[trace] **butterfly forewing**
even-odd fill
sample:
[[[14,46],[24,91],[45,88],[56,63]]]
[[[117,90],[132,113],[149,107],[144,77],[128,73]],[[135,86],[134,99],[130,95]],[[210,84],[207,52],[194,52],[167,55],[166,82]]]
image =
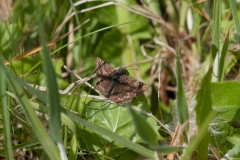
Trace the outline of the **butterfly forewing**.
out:
[[[106,87],[106,86],[110,86],[112,81],[110,76],[115,70],[115,69],[106,63],[106,62],[99,58],[97,58],[96,62],[96,66],[95,70],[97,75],[96,84],[96,88],[102,95],[106,96],[108,95],[108,91]]]
[[[103,76],[106,77],[111,76],[109,75],[115,71],[115,69],[108,64],[106,62],[99,58],[97,58],[96,62],[96,66],[95,70],[97,75],[99,76]]]

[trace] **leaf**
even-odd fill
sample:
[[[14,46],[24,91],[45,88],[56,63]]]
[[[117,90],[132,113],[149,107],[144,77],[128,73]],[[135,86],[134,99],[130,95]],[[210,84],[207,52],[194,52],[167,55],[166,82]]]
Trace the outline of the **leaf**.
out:
[[[229,28],[226,35],[224,43],[222,48],[221,55],[220,59],[218,73],[219,71],[218,75],[219,77],[219,81],[222,81],[223,79],[224,72],[223,70],[226,59],[226,55],[228,50],[229,37],[229,33],[230,27]]]
[[[6,85],[5,75],[4,72],[0,71],[0,98],[1,96],[0,101],[1,110],[3,125],[2,129],[4,134],[4,143],[5,153],[4,157],[7,159],[13,159],[13,155],[12,138],[11,128],[10,115],[7,102]]]
[[[240,107],[240,101],[239,97],[240,89],[240,82],[230,81],[228,82],[213,82],[211,85],[211,89],[212,95],[211,93],[213,109],[219,112],[225,112],[233,109],[237,107]]]
[[[94,123],[109,130],[118,134],[134,142],[142,143],[143,142],[140,138],[136,133],[135,128],[132,122],[133,122],[133,118],[126,107],[120,106],[116,104],[109,104],[111,103],[95,100],[93,100],[86,104],[86,105],[81,115],[89,121]],[[138,107],[143,110],[149,113],[150,113],[150,111],[147,106],[146,100],[145,100],[143,95],[133,99],[132,103],[130,104],[135,104],[135,106],[139,105]],[[145,121],[153,128],[154,128],[155,133],[158,133],[158,128],[156,121],[149,117],[145,117]]]
[[[188,107],[185,94],[184,88],[182,80],[181,68],[181,64],[179,58],[179,49],[177,52],[177,101],[178,115],[180,123],[181,124],[182,124],[188,120]]]
[[[234,38],[240,45],[240,35],[236,33],[234,33]]]
[[[161,145],[163,146],[151,146],[151,148],[162,153],[168,154],[169,153],[178,152],[183,150],[184,148],[185,147],[177,146],[169,146],[165,145],[167,146]]]
[[[201,88],[197,93],[196,99],[197,101],[196,108],[195,106],[197,125],[198,123],[199,131],[203,131],[202,137],[196,137],[200,139],[199,145],[198,143],[197,148],[197,153],[198,153],[196,157],[197,160],[207,159],[208,155],[208,149],[207,151],[209,140],[210,142],[210,135],[208,132],[208,124],[210,123],[211,117],[206,123],[206,118],[210,113],[212,109],[211,93],[211,69],[209,69],[209,70],[203,79],[200,86]]]
[[[61,110],[60,105],[60,100],[58,90],[57,82],[56,78],[56,74],[51,60],[50,53],[50,52],[46,45],[46,40],[43,35],[44,31],[41,19],[39,16],[39,29],[40,41],[43,48],[42,52],[42,56],[44,72],[46,77],[47,87],[47,92],[49,104],[48,110],[49,122],[49,127],[51,136],[55,142],[60,143],[62,143],[62,139],[60,133],[61,128],[60,113]]]
[[[132,127],[132,124],[131,117],[129,114],[127,109],[121,106],[119,106],[115,104],[109,104],[111,103],[101,101],[93,100],[86,104],[82,113],[81,116],[88,120],[90,122],[92,122],[97,125],[109,130],[122,136],[129,139],[133,138],[136,133],[134,133],[134,127]]]
[[[138,113],[132,109],[130,105],[128,106],[130,107],[128,107],[131,114],[133,118],[133,120],[136,130],[138,134],[144,142],[145,142],[150,145],[155,145],[159,144],[157,142],[157,134],[151,126],[146,120],[147,118],[146,116],[139,113]]]
[[[217,52],[219,51],[220,45],[219,47],[220,41],[220,37],[221,29],[220,31],[221,23],[221,5],[220,0],[215,0],[214,3],[214,10],[213,14],[214,12],[213,23],[213,32],[211,50],[212,60],[214,60]]]
[[[240,108],[235,108],[231,110],[226,112],[221,113],[220,116],[224,119],[228,121],[230,121],[239,120],[240,118]]]
[[[240,45],[240,35],[239,37],[240,33],[240,27],[239,22],[238,11],[238,7],[237,9],[236,4],[237,6],[236,1],[229,1],[230,9],[231,10],[234,22],[235,29],[237,33],[236,34],[235,36],[234,34],[234,38]]]
[[[95,55],[97,55],[101,57],[103,59],[107,61],[110,59],[113,60],[111,59],[118,58],[114,55],[120,55],[123,51],[126,45],[126,39],[121,33],[118,29],[114,28],[111,29],[111,30],[107,32],[103,35],[101,40],[100,43],[98,43],[95,53]],[[113,39],[114,36],[114,41]]]
[[[229,159],[233,157],[234,156],[238,155],[238,154],[240,151],[240,138],[238,137],[230,137],[227,139],[231,141],[236,144],[235,145],[230,151],[228,151],[224,156],[224,158]],[[239,159],[239,155],[237,158]]]
[[[240,111],[240,101],[239,97],[240,93],[240,83],[235,81],[229,81],[227,82],[213,82],[211,85],[211,90],[212,106],[213,110],[214,110],[221,113],[220,116],[225,119],[228,120],[239,119],[240,117],[240,115],[238,114]]]

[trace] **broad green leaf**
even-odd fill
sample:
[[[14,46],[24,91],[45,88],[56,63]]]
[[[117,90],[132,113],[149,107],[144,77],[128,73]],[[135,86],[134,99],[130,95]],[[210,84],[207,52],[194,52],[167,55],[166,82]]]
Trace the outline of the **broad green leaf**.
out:
[[[85,107],[81,115],[89,121],[107,129],[135,142],[143,142],[139,137],[136,132],[133,123],[133,119],[127,108],[122,106],[117,105],[102,101],[96,100],[91,100]],[[150,111],[147,106],[147,104],[144,99],[143,95],[134,99],[131,103],[132,104],[137,104],[141,107],[139,108],[149,113]],[[146,117],[145,120],[153,128],[155,133],[158,133],[158,127],[156,122],[153,118],[149,117]],[[144,129],[144,127],[141,128]],[[162,137],[157,137],[160,138]]]
[[[224,119],[228,121],[230,121],[239,120],[240,118],[240,108],[235,108],[231,110],[226,112],[221,113],[220,116]]]
[[[239,97],[240,93],[240,83],[235,81],[230,81],[226,82],[213,82],[211,85],[211,90],[212,106],[213,110],[214,110],[221,113],[220,116],[225,119],[228,120],[238,119],[240,118],[239,114],[240,110],[240,101]]]
[[[101,42],[99,43],[98,44],[95,52],[96,52],[95,54],[106,61],[107,62],[111,60],[112,61],[117,58],[115,55],[120,55],[124,49],[126,44],[126,37],[122,35],[120,31],[116,28],[113,28],[110,30],[102,36]],[[114,41],[113,39],[114,36]]]

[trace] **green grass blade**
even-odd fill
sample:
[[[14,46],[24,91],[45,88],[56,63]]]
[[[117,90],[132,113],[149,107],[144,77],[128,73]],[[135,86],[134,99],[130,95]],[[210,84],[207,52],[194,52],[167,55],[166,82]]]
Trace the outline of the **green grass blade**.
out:
[[[228,1],[230,5],[230,7],[232,14],[231,14],[233,17],[235,28],[236,31],[239,36],[240,34],[240,28],[238,15],[239,15],[237,12],[236,7],[237,9],[236,1],[228,0]]]
[[[193,12],[192,11],[194,23],[193,24],[191,32],[191,35],[196,35],[197,33],[198,31],[199,33],[199,27],[201,24],[202,16],[197,12],[196,11],[198,10],[202,10],[202,8],[203,4],[201,3],[194,3],[196,2],[192,0],[191,3],[193,8],[194,9],[192,10],[196,12]]]
[[[50,133],[53,140],[59,143],[63,142],[62,141],[60,132],[61,128],[60,113],[60,100],[59,96],[57,83],[56,78],[56,74],[54,70],[53,65],[51,61],[50,52],[47,47],[46,45],[46,41],[41,33],[44,33],[44,30],[40,19],[39,18],[39,23],[40,41],[43,47],[42,54],[43,64],[44,72],[46,77],[47,83],[47,93],[49,102],[48,113],[49,117]]]
[[[233,1],[229,0],[230,7],[232,14],[234,22],[235,30],[236,30],[236,34],[234,34],[234,38],[240,45],[240,28],[238,15],[239,15],[236,9],[236,1]]]
[[[72,132],[72,136],[71,141],[69,147],[70,147],[68,155],[69,155],[68,158],[71,159],[76,159],[78,152],[77,153],[78,147],[78,142],[77,133],[77,129],[75,124],[69,117],[62,113],[61,115],[61,119],[62,121],[66,126],[65,128],[70,130]],[[67,134],[66,136],[69,134],[65,133]]]
[[[178,16],[180,16],[179,19],[180,32],[181,31],[182,31],[185,25],[187,12],[188,10],[188,2],[184,1],[182,1],[181,4],[181,9],[180,13],[182,13]]]
[[[25,149],[26,148],[35,146],[40,144],[39,141],[35,140],[31,141],[23,143],[13,146],[13,150],[21,149]],[[4,152],[5,150],[6,149],[1,149],[0,152],[0,154]]]
[[[3,123],[4,137],[5,155],[5,159],[13,159],[12,154],[13,156],[12,147],[12,137],[11,130],[10,117],[7,102],[6,88],[6,84],[4,72],[0,71],[0,92],[1,106],[3,118]]]
[[[211,51],[210,50],[211,54],[210,67],[214,66],[213,67],[213,75],[216,75],[212,77],[212,81],[219,81],[219,66],[220,48],[220,43],[221,25],[221,18],[222,14],[221,9],[221,0],[218,0],[214,1],[213,19],[212,34]]]
[[[180,124],[182,124],[188,120],[188,107],[185,94],[182,78],[182,76],[181,71],[182,73],[180,59],[179,54],[179,50],[177,50],[177,65],[176,63],[177,69],[177,100],[178,116]]]
[[[229,32],[230,26],[227,32],[227,35],[226,35],[224,43],[222,48],[220,60],[219,64],[218,77],[219,75],[218,81],[222,81],[224,77],[224,65],[226,60],[227,50],[228,52],[229,37]]]
[[[222,17],[221,8],[221,0],[215,0],[214,3],[214,11],[213,26],[212,31],[213,31],[212,35],[213,33],[212,42],[212,51],[211,49],[212,60],[214,60],[217,52],[215,51],[213,46],[215,46],[217,50],[218,51],[219,51],[220,45],[220,37],[221,29],[220,31],[221,27],[221,15]]]
[[[200,130],[205,130],[205,134],[204,137],[198,146],[197,149],[198,154],[196,158],[200,160],[201,159],[207,159],[207,147],[210,139],[210,135],[208,132],[207,128],[203,128],[202,126],[206,117],[211,110],[211,103],[212,105],[211,96],[211,73],[212,73],[210,69],[203,79],[201,85],[201,89],[197,92],[196,101],[197,99],[197,104],[195,108],[196,114],[196,118],[199,129]]]

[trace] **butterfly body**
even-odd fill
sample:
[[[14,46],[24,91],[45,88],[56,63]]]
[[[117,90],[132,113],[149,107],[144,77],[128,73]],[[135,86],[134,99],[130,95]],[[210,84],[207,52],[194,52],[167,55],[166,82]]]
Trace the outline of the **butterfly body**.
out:
[[[112,101],[119,104],[123,104],[132,101],[133,97],[139,96],[141,94],[147,89],[147,85],[145,83],[137,81],[137,80],[130,77],[124,74],[128,71],[124,68],[115,69],[108,64],[106,62],[99,58],[97,58],[96,63],[96,72],[97,76],[96,85],[96,89],[103,95],[107,97]]]
[[[110,76],[114,82],[117,82],[122,83],[121,76],[122,78],[122,74],[123,76],[126,72],[126,68],[119,68],[117,71],[116,69],[113,73],[112,72]]]

